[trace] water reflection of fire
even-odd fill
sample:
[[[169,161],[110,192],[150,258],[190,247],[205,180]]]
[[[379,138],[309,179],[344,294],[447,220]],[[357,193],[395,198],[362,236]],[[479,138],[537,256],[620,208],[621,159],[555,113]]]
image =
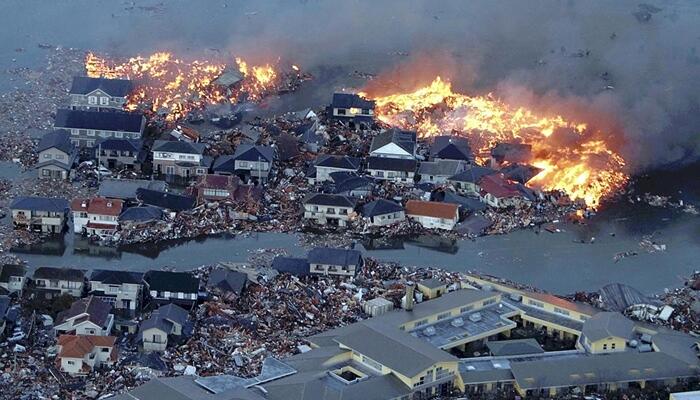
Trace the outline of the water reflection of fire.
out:
[[[124,62],[114,62],[91,53],[87,55],[85,63],[87,75],[91,77],[120,78],[131,79],[137,81],[137,88],[127,97],[127,110],[144,109],[149,112],[163,114],[168,122],[182,118],[191,110],[203,108],[207,105],[227,102],[236,103],[243,97],[249,100],[256,101],[275,90],[280,80],[280,75],[271,64],[250,66],[240,58],[236,58],[235,73],[240,75],[229,81],[236,85],[234,90],[215,84],[216,79],[229,70],[225,64],[205,61],[184,61],[173,57],[171,53],[159,52],[147,57],[133,57]],[[294,73],[299,74],[298,67],[293,66]]]
[[[563,190],[573,199],[583,199],[589,207],[596,208],[602,199],[623,186],[629,178],[624,172],[625,162],[620,155],[613,151],[600,133],[588,129],[586,124],[569,121],[558,115],[545,117],[537,115],[525,108],[512,108],[492,96],[469,96],[452,91],[451,84],[437,77],[432,83],[412,92],[375,96],[366,95],[376,101],[376,116],[385,123],[407,129],[415,129],[421,138],[453,133],[467,137],[478,154],[486,154],[498,143],[515,142],[530,145],[532,149],[532,158],[528,163],[542,170],[527,184],[546,190]]]

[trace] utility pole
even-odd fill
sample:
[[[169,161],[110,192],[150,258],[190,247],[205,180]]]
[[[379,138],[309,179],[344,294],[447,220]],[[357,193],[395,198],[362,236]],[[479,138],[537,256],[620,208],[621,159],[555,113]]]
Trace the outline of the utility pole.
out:
[[[102,181],[101,180],[101,172],[99,168],[100,168],[101,164],[101,143],[102,142],[98,143],[97,162],[97,170],[98,182]]]

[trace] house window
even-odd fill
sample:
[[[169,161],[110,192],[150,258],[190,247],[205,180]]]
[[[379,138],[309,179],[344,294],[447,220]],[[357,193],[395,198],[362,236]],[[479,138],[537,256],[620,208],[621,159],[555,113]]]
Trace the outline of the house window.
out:
[[[87,136],[95,136],[95,131],[93,130],[88,130],[87,132]]]
[[[62,154],[57,154],[55,158],[60,160],[64,159],[64,155]]]
[[[102,349],[101,347],[101,352],[109,352],[110,350],[111,349],[107,347],[103,347]]]
[[[47,177],[51,176],[51,171],[47,169],[42,169],[42,176]]]
[[[495,297],[494,299],[490,299],[483,301],[482,306],[486,307],[486,306],[497,303]]]
[[[247,161],[239,161],[239,164],[240,168],[248,168],[249,166]]]
[[[461,314],[464,313],[471,311],[473,308],[473,306],[469,305],[471,306],[465,306],[460,308],[460,312]]]
[[[72,366],[76,364],[75,363],[74,361],[67,361],[67,364]]]
[[[544,303],[542,302],[537,301],[529,299],[528,302],[529,305],[540,308],[544,308]]]
[[[568,316],[570,315],[569,311],[556,307],[554,308],[554,312],[563,315]]]
[[[327,214],[335,214],[335,209],[333,208],[329,208],[331,207],[327,208]]]
[[[89,96],[88,99],[88,103],[92,105],[98,104],[97,103],[97,97],[95,96]]]
[[[51,157],[51,154],[47,153],[46,152],[43,156],[43,158],[48,159],[52,158]]]
[[[426,325],[428,321],[426,320],[428,319],[423,319],[425,320],[422,320],[415,322],[414,327],[416,327],[416,328],[423,325]]]
[[[123,138],[123,132],[116,132],[115,135],[116,138]]]
[[[382,171],[376,171],[376,176],[382,178],[384,177],[384,172]]]
[[[109,103],[109,98],[107,97],[100,97],[100,105],[108,105]]]
[[[362,114],[370,114],[370,110],[368,109],[362,109]]]
[[[155,343],[161,343],[161,335],[157,334],[153,334],[153,340],[151,340]]]
[[[448,318],[451,316],[451,312],[446,312],[444,313],[438,314],[437,319],[440,320]]]
[[[611,345],[611,349],[614,350],[615,350],[616,346],[616,343],[612,343]]]
[[[338,110],[337,108],[337,114],[340,115],[346,115],[346,109],[339,108]]]
[[[607,343],[606,343],[604,344],[603,345],[603,350],[607,350]]]

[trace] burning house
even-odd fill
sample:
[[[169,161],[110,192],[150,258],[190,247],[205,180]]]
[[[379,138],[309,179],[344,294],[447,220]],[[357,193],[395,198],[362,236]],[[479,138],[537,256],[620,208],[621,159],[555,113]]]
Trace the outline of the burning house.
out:
[[[328,112],[334,119],[345,122],[352,128],[365,129],[373,123],[374,119],[374,111],[375,105],[373,101],[365,99],[357,94],[341,93],[334,93]]]

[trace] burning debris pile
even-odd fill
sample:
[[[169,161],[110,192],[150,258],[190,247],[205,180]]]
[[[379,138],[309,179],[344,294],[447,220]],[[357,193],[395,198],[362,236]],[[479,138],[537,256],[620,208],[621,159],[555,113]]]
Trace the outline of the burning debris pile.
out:
[[[624,172],[625,162],[620,155],[610,149],[602,134],[588,129],[586,124],[567,121],[562,116],[545,117],[539,116],[524,108],[511,108],[501,101],[490,96],[470,96],[453,92],[451,84],[438,77],[430,84],[412,92],[383,95],[362,94],[376,101],[375,113],[380,120],[390,125],[417,130],[419,137],[429,137],[449,133],[466,136],[480,161],[498,143],[521,143],[532,147],[532,157],[527,163],[542,170],[527,184],[546,190],[563,190],[573,199],[583,199],[589,207],[596,208],[600,203],[601,199],[612,194],[627,183],[628,177]]]
[[[226,104],[235,104],[241,101],[259,101],[267,95],[295,90],[309,76],[300,72],[299,66],[291,65],[284,70],[280,64],[250,65],[241,58],[236,58],[234,63],[228,65],[224,62],[194,61],[181,60],[166,52],[159,52],[146,57],[134,57],[122,62],[105,59],[93,53],[88,53],[85,60],[85,66],[88,76],[115,79],[128,79],[136,81],[136,89],[128,96],[126,108],[131,111],[142,110],[151,115],[163,116],[166,121],[176,121],[186,116],[190,111],[204,109],[207,105]]]

